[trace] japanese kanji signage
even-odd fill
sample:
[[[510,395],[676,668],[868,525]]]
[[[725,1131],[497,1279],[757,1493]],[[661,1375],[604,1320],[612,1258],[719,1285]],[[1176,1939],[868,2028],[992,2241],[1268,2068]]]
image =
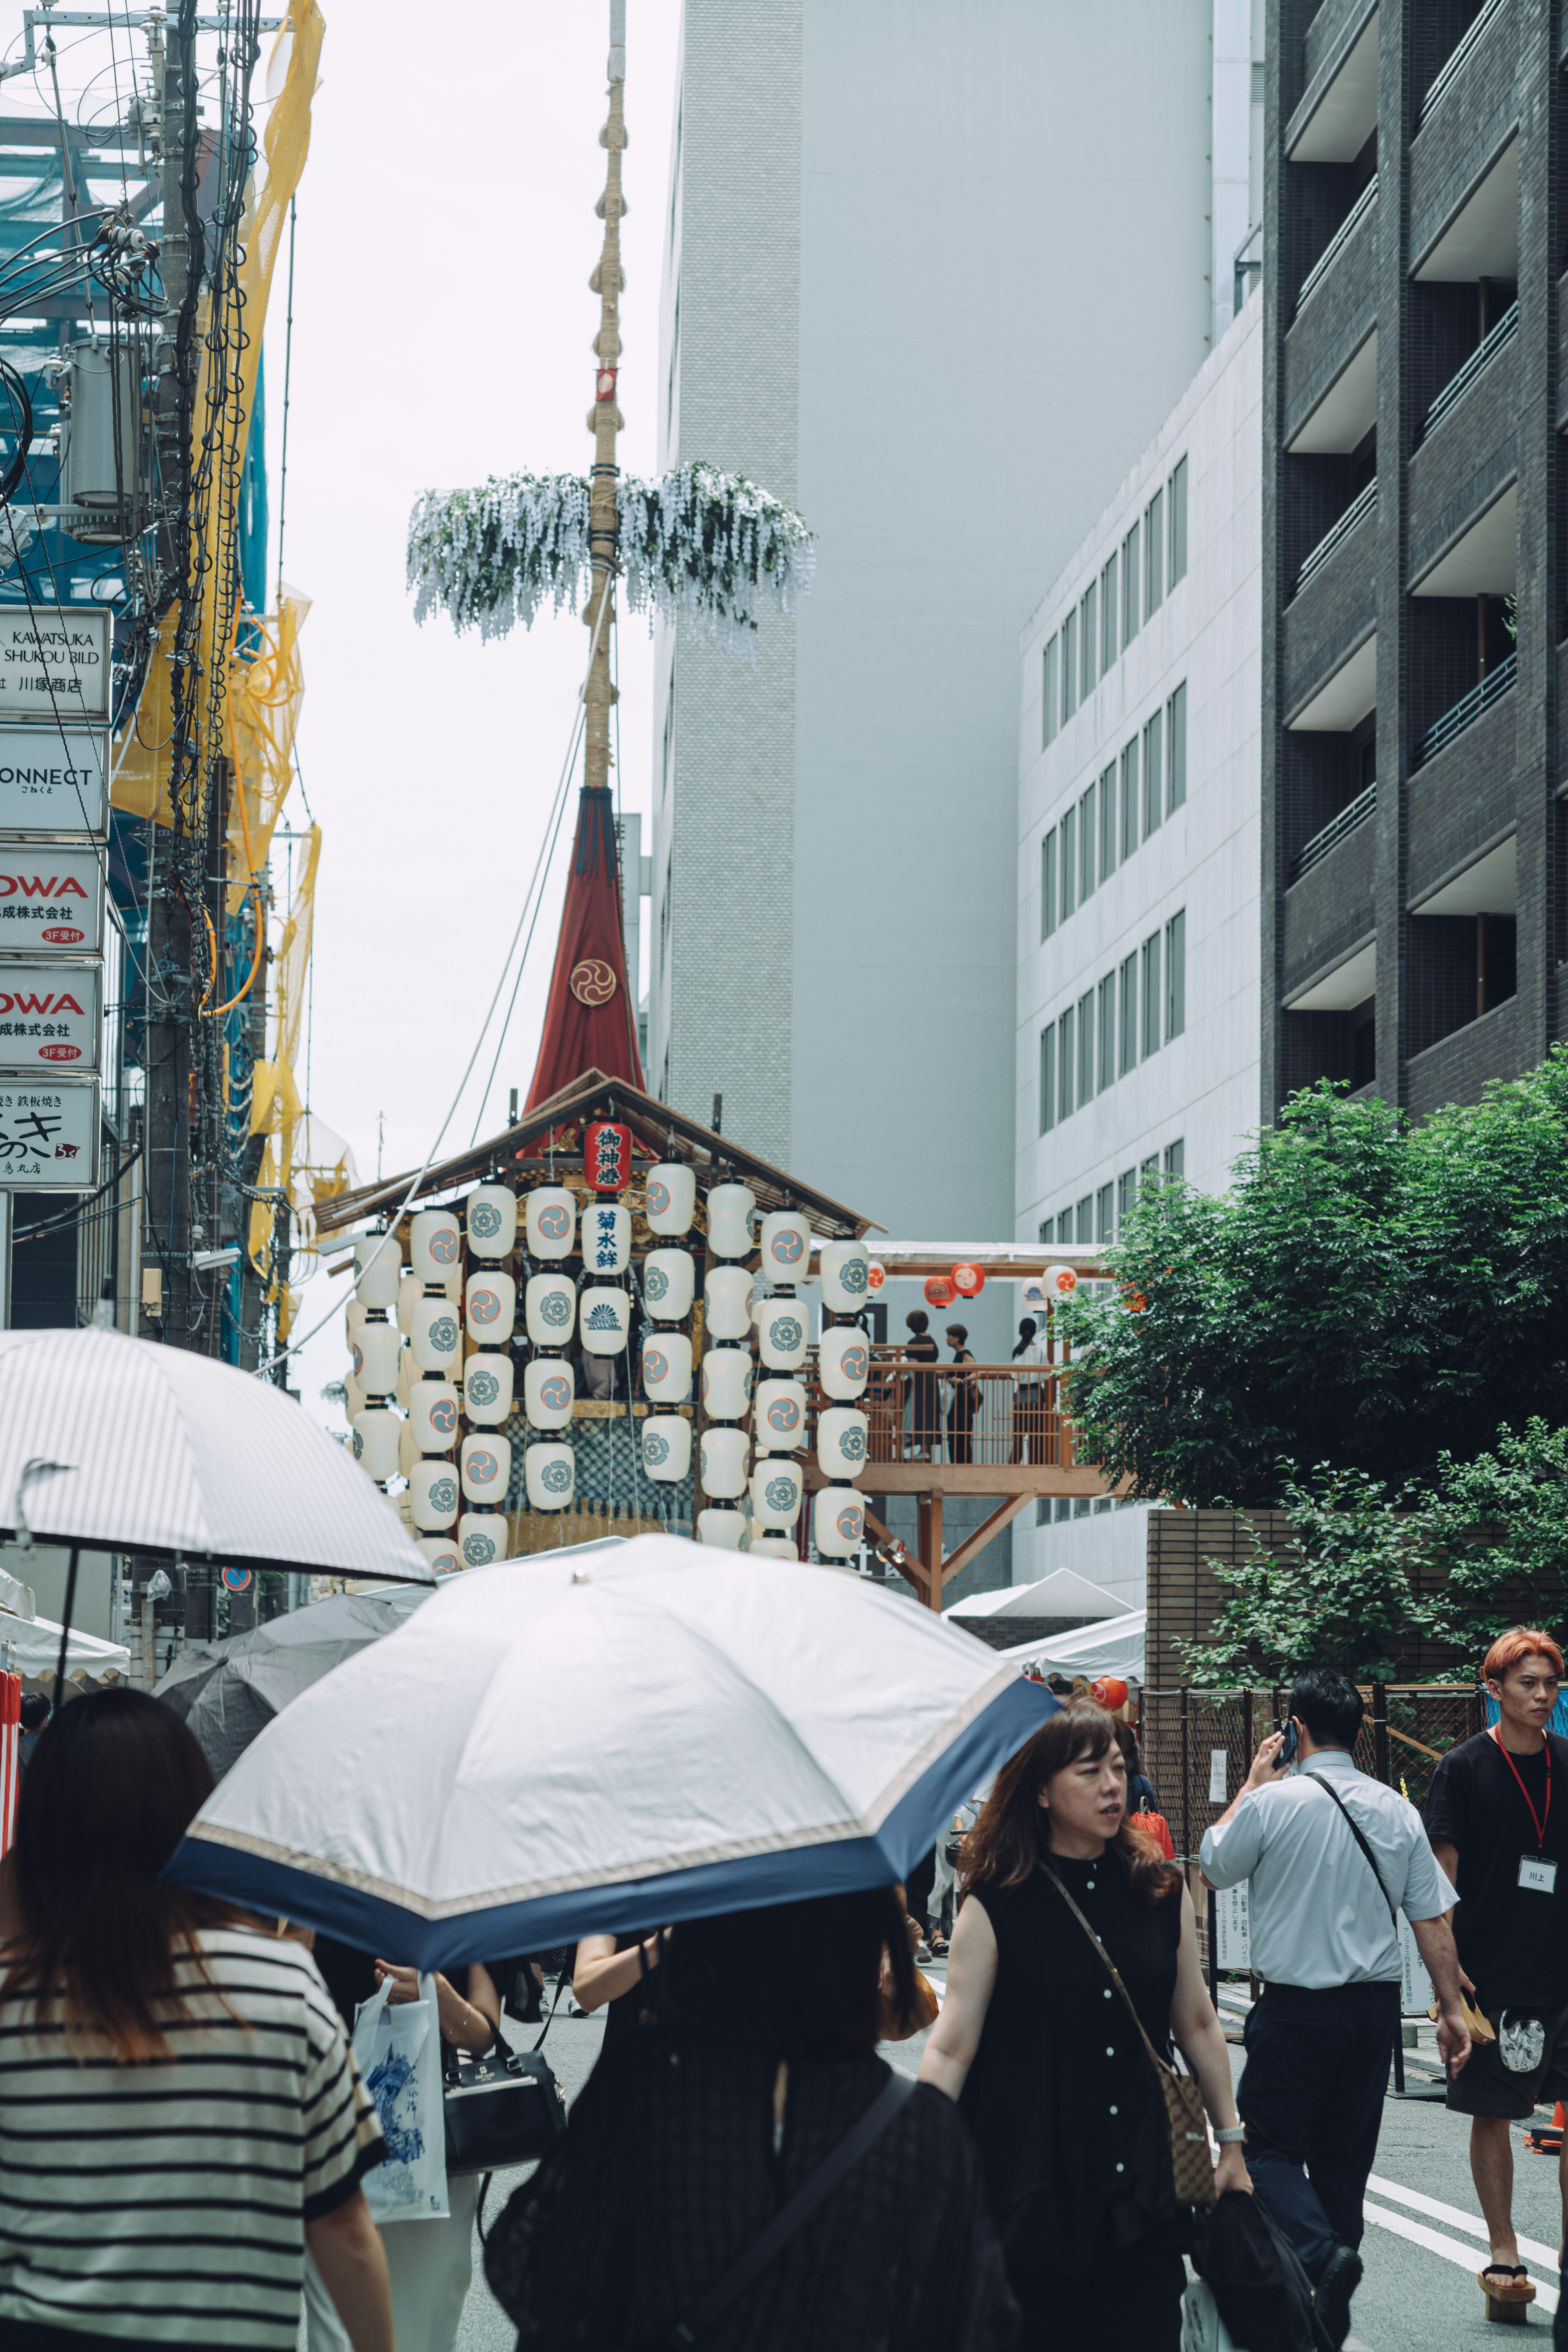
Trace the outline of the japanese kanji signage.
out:
[[[107,609],[34,605],[31,610],[11,607],[0,612],[0,714],[53,723],[95,719],[106,722],[110,715],[110,616]]]
[[[89,956],[100,953],[103,941],[103,876],[99,858],[91,848],[0,841],[0,954]]]
[[[101,967],[97,964],[18,962],[0,959],[0,1070],[26,1069],[49,1074],[93,1072],[99,1067],[100,1031],[100,993]]]
[[[89,1191],[98,1183],[99,1087],[91,1077],[45,1081],[30,1078],[0,1078],[0,1189]]]
[[[106,736],[102,730],[0,724],[0,834],[104,834],[107,826],[108,794],[105,775]]]

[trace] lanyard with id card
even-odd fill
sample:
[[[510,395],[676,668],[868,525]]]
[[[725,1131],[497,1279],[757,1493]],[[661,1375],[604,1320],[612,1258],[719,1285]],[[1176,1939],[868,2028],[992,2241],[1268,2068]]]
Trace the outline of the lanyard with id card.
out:
[[[1521,1890],[1553,1894],[1558,1866],[1556,1861],[1543,1855],[1545,1828],[1549,1822],[1552,1796],[1552,1774],[1550,1737],[1544,1738],[1545,1795],[1543,1814],[1537,1815],[1533,1801],[1495,1725],[1490,1732],[1522,1795],[1537,1835],[1537,1853],[1521,1856],[1517,1884]]]

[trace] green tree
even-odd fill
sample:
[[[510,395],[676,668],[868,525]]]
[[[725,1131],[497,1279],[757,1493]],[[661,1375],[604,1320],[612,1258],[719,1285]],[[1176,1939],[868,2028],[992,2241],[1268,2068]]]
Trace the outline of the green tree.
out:
[[[1532,1416],[1520,1434],[1504,1425],[1493,1449],[1467,1463],[1441,1454],[1435,1486],[1422,1507],[1422,1545],[1448,1571],[1443,1587],[1421,1604],[1422,1629],[1479,1659],[1497,1634],[1517,1622],[1539,1623],[1551,1632],[1564,1622],[1564,1584],[1568,1578],[1568,1431]]]

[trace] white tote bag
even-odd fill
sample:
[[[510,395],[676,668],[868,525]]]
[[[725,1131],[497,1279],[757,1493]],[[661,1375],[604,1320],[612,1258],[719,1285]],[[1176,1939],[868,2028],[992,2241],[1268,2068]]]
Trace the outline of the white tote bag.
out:
[[[372,2216],[378,2224],[403,2220],[447,2218],[449,2212],[445,2158],[445,2130],[436,1991],[432,1977],[420,1975],[420,2000],[395,2005],[389,2001],[390,1979],[356,2012],[352,2045],[354,2060],[376,2110],[388,2153],[385,2160],[364,2176],[363,2185]]]
[[[1186,2285],[1182,2305],[1181,2352],[1239,2352],[1220,2315],[1211,2287],[1202,2277],[1193,2277]]]

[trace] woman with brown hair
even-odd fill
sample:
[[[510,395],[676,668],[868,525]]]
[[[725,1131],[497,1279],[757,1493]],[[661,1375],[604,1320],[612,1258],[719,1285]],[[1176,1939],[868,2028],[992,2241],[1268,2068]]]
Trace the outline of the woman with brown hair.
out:
[[[1075,1906],[1112,1960],[1151,2043],[1164,2056],[1173,2037],[1196,2078],[1221,2141],[1217,2188],[1249,2189],[1225,2042],[1201,1976],[1192,1902],[1180,1875],[1127,1821],[1127,1772],[1113,1718],[1093,1703],[1079,1700],[1062,1708],[1004,1769],[959,1860],[963,1902],[952,1937],[943,2011],[929,2040],[920,2075],[957,2100],[973,2132],[1013,2284],[1025,2311],[1020,2352],[1047,2335],[1083,2352],[1137,2343],[1142,2352],[1175,2352],[1180,2340],[1185,2218],[1175,2203],[1163,2105],[1147,2050]]]
[[[168,1708],[135,1691],[111,1691],[74,1700],[46,1728],[21,1788],[14,1850],[0,1868],[0,2334],[5,2352],[106,2352],[110,2346],[225,2345],[235,2352],[294,2352],[307,2245],[358,2352],[395,2352],[385,2259],[358,2181],[386,2152],[336,2016],[310,1957],[298,1943],[247,1926],[224,1904],[162,1884],[159,1875],[214,1782],[195,1738]]]

